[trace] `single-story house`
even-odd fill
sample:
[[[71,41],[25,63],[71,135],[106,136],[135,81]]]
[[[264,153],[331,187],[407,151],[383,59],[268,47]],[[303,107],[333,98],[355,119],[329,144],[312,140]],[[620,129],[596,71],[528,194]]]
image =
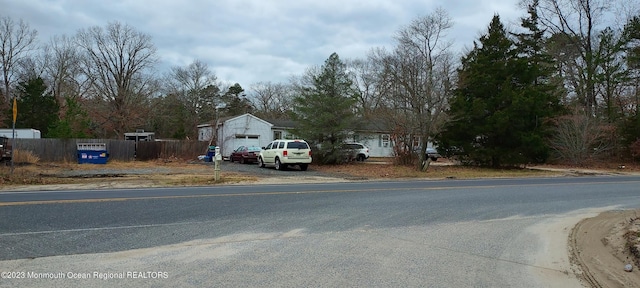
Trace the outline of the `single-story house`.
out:
[[[198,140],[210,142],[220,147],[223,158],[228,158],[233,150],[240,146],[256,146],[263,147],[275,139],[292,139],[296,137],[289,131],[295,127],[295,122],[288,120],[265,120],[248,113],[239,116],[227,117],[218,120],[216,125],[217,129],[217,136],[213,124],[202,124],[197,126],[198,130]],[[369,148],[370,157],[393,157],[393,141],[391,137],[390,130],[383,121],[382,123],[369,122],[364,126],[351,132],[347,141],[358,142],[363,144]]]
[[[215,126],[218,128],[214,130],[214,126],[210,124],[204,124],[198,125],[198,141],[207,141],[219,147],[223,158],[227,159],[233,151],[240,146],[254,146],[263,147],[273,140],[272,124],[253,115],[247,113],[242,115],[222,118],[218,120]]]
[[[363,144],[369,148],[370,157],[393,157],[393,142],[391,137],[390,130],[384,122],[380,122],[368,121],[366,124],[351,132],[346,140],[348,142],[355,142]]]

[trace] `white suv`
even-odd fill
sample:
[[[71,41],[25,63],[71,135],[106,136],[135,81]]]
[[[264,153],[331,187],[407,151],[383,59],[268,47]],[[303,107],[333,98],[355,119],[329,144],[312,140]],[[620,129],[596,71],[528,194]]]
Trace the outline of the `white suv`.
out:
[[[344,143],[342,146],[343,150],[345,150],[347,154],[347,160],[352,161],[350,160],[363,161],[369,158],[369,148],[363,144],[361,143]]]
[[[274,140],[264,148],[263,146],[259,155],[258,160],[260,167],[265,167],[266,165],[273,166],[278,170],[284,170],[290,165],[298,165],[302,171],[306,171],[309,165],[312,161],[311,150],[307,142],[303,140]]]

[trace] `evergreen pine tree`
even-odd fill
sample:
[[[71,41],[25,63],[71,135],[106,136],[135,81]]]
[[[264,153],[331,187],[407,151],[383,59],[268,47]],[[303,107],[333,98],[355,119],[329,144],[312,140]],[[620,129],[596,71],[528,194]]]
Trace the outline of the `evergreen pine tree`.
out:
[[[519,101],[514,102],[514,112],[518,113],[515,118],[518,122],[518,129],[516,137],[521,141],[518,151],[519,159],[520,164],[525,164],[531,162],[544,162],[549,155],[549,149],[546,143],[552,132],[552,128],[547,120],[564,112],[560,102],[561,83],[559,79],[554,77],[556,70],[555,63],[551,55],[547,53],[544,35],[544,31],[540,30],[537,10],[538,6],[538,0],[534,0],[528,8],[529,18],[523,18],[521,26],[528,31],[517,35],[514,75],[518,88],[514,97]]]
[[[509,126],[511,120],[505,110],[511,104],[512,88],[512,73],[510,65],[514,54],[513,43],[508,37],[498,15],[495,15],[490,23],[487,34],[482,36],[479,40],[480,44],[474,42],[474,49],[467,54],[462,60],[462,66],[459,70],[459,83],[451,104],[450,113],[452,120],[447,126],[439,139],[445,149],[450,148],[460,149],[464,151],[463,161],[475,164],[501,166],[502,152],[499,148],[511,145],[513,131]]]
[[[333,53],[325,62],[317,76],[312,74],[312,85],[303,88],[300,95],[293,98],[294,108],[293,119],[298,123],[298,127],[294,130],[295,135],[308,141],[314,150],[314,159],[321,163],[328,164],[338,163],[342,161],[340,146],[346,138],[349,129],[353,125],[355,118],[355,106],[358,92],[346,71],[346,65],[342,62],[337,54]]]
[[[451,104],[450,112],[452,119],[438,139],[445,151],[454,147],[465,152],[461,159],[468,163],[495,167],[519,165],[546,160],[548,149],[544,142],[547,131],[544,120],[558,113],[559,108],[555,85],[552,80],[552,60],[544,51],[543,33],[537,27],[537,15],[534,8],[529,9],[530,18],[523,19],[523,26],[530,31],[516,35],[519,41],[515,43],[510,39],[498,15],[494,16],[489,26],[487,34],[482,36],[471,52],[462,59],[462,67],[459,71],[459,85]]]
[[[50,125],[58,120],[59,107],[55,98],[49,91],[42,78],[36,77],[19,83],[17,87],[17,94],[18,98],[17,102],[19,111],[18,110],[16,125],[17,128],[33,128],[41,131],[42,135],[47,136]]]
[[[91,132],[91,127],[92,123],[87,112],[83,109],[78,101],[65,96],[66,110],[62,119],[56,121],[50,125],[48,135],[45,137],[66,139],[77,138],[90,138],[94,136]]]

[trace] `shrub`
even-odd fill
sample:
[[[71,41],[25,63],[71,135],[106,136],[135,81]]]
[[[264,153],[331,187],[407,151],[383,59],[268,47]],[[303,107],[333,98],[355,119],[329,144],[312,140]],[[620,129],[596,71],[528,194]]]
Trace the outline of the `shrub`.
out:
[[[32,152],[28,150],[13,149],[13,159],[14,163],[30,164],[34,164],[39,162],[40,160],[41,159]]]
[[[614,139],[616,132],[615,127],[596,118],[580,112],[559,117],[554,120],[555,128],[555,133],[550,140],[550,147],[555,150],[558,157],[575,165],[580,165],[597,157],[606,155],[614,150]]]

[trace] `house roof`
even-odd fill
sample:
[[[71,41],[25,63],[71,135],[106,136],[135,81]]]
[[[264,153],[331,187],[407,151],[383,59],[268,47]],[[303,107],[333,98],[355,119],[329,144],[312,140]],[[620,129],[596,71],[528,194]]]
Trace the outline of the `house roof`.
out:
[[[372,120],[360,120],[354,123],[350,128],[356,131],[369,132],[380,132],[385,133],[393,130],[392,123],[385,121],[382,119],[376,119]],[[266,119],[264,120],[273,124],[273,128],[280,128],[282,129],[295,128],[298,126],[296,121],[289,119]]]
[[[273,124],[273,128],[279,128],[283,129],[292,128],[296,128],[298,123],[290,119],[266,119],[264,120]]]
[[[372,132],[378,132],[387,133],[393,130],[393,123],[391,123],[382,119],[370,119],[366,120],[362,120],[361,119],[362,123],[358,128],[354,128],[354,130]]]
[[[233,116],[225,117],[220,118],[218,121],[218,125],[223,125],[223,123],[243,117],[249,117],[262,122],[270,126],[273,126],[273,124],[265,120],[253,115],[249,113],[245,113],[245,114]]]
[[[393,130],[393,124],[387,121],[377,118],[379,119],[362,119],[353,124],[350,128],[356,131],[366,132],[370,132],[387,133]],[[272,125],[272,128],[283,129],[289,129],[298,127],[297,122],[293,120],[289,119],[263,119],[253,115],[249,113],[244,113],[246,114],[231,116],[223,117],[218,120],[219,125],[227,121],[247,115],[256,119],[267,123]],[[202,124],[198,125],[198,129],[199,128],[211,126],[211,124]]]

